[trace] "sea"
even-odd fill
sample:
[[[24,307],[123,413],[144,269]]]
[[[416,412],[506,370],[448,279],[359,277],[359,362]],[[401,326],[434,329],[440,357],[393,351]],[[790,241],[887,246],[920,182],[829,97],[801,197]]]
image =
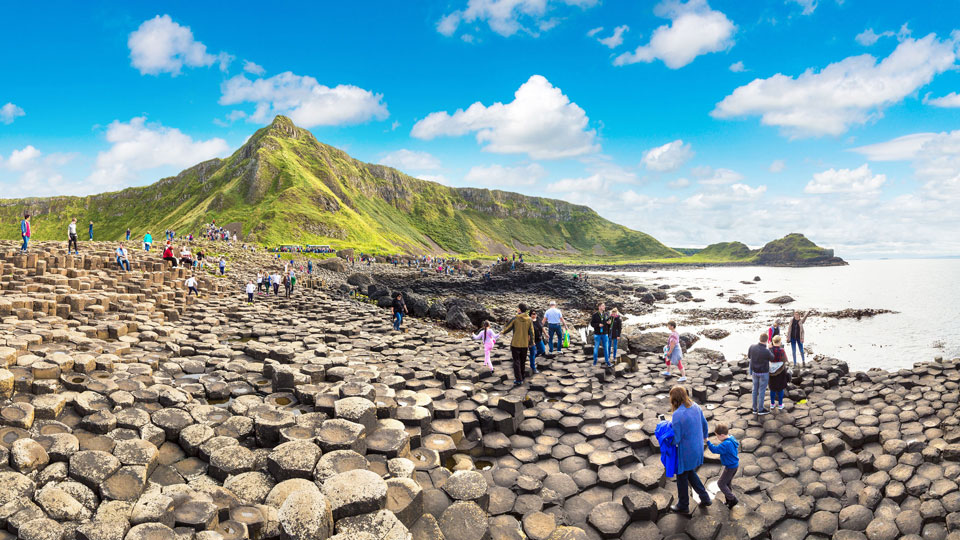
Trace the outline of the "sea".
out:
[[[871,368],[891,370],[909,369],[916,363],[960,356],[960,259],[851,260],[848,266],[793,268],[736,266],[657,269],[639,272],[603,272],[599,274],[620,276],[653,289],[664,284],[673,286],[667,292],[672,300],[674,291],[686,289],[705,302],[659,303],[652,314],[625,317],[625,325],[664,325],[671,319],[683,320],[686,310],[736,307],[757,314],[750,320],[718,320],[702,326],[678,327],[678,331],[699,334],[704,328],[724,328],[731,334],[719,341],[702,337],[692,348],[708,348],[722,352],[729,362],[740,359],[774,319],[781,319],[784,335],[793,310],[837,311],[849,308],[887,309],[896,312],[857,319],[836,319],[810,315],[805,325],[807,355],[822,355],[847,362],[852,370],[865,371]],[[757,301],[754,305],[728,303],[731,294],[743,294]],[[795,301],[782,307],[766,301],[782,295],[790,295]],[[789,345],[785,345],[788,357],[792,357]]]

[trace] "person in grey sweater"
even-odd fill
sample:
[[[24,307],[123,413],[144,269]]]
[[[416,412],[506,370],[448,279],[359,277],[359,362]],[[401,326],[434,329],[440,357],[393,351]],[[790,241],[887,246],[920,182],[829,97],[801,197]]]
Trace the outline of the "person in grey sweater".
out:
[[[760,337],[759,343],[751,346],[748,351],[749,365],[749,373],[752,377],[753,381],[752,402],[752,410],[755,414],[762,415],[769,414],[769,410],[765,409],[765,400],[767,387],[769,383],[769,378],[770,362],[774,360],[773,355],[767,346],[768,336],[765,331]]]

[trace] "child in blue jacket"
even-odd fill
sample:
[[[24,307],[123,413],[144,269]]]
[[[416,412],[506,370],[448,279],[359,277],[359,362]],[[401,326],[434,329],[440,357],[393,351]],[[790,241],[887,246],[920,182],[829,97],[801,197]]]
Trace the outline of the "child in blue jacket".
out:
[[[732,509],[738,502],[738,500],[731,490],[731,482],[738,470],[739,464],[738,454],[739,444],[737,440],[732,436],[728,434],[728,426],[722,423],[718,423],[714,429],[720,444],[715,445],[708,440],[707,445],[710,451],[720,456],[721,464],[725,467],[718,481],[718,487],[725,497],[727,506]]]

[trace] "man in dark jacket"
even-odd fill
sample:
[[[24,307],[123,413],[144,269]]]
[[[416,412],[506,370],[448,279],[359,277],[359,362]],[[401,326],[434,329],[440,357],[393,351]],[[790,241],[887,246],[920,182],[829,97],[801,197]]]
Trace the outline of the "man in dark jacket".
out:
[[[765,409],[766,392],[769,381],[770,362],[774,360],[773,354],[767,346],[768,336],[765,331],[760,337],[759,343],[751,346],[748,351],[749,365],[749,372],[753,380],[752,403],[752,411],[759,415],[764,415],[769,414],[769,410]]]
[[[539,318],[536,310],[530,310],[529,314],[533,324],[533,340],[530,347],[530,366],[533,374],[537,374],[536,362],[536,358],[545,354],[544,335],[544,330],[543,325]]]
[[[404,314],[409,312],[408,311],[401,293],[398,293],[392,303],[393,319],[393,325],[395,330],[399,331],[401,326]]]
[[[609,359],[609,328],[610,330],[609,318],[605,312],[605,305],[602,301],[597,307],[597,311],[592,316],[590,323],[594,331],[594,342],[593,365],[596,365],[598,361],[598,351],[599,347],[603,347],[605,361],[606,367],[611,367]]]
[[[522,384],[525,374],[525,361],[530,345],[534,341],[533,328],[533,323],[527,313],[528,311],[527,306],[523,303],[518,304],[518,315],[502,330],[501,335],[505,334],[512,331],[513,335],[511,343],[511,352],[515,377],[514,385],[518,385]]]

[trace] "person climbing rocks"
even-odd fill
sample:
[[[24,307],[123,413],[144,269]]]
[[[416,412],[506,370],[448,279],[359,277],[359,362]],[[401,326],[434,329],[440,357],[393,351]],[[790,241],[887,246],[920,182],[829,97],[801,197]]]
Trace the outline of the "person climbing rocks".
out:
[[[89,235],[89,240],[92,241],[93,241],[93,226],[94,224],[92,220],[91,222],[90,220],[88,229]]]
[[[24,214],[24,218],[20,223],[20,228],[22,239],[21,253],[25,253],[27,252],[29,240],[31,236],[30,218],[30,214]]]
[[[79,255],[78,245],[77,226],[77,218],[73,218],[71,222],[68,226],[68,255],[70,254],[72,245],[75,254]]]
[[[672,364],[675,364],[679,370],[680,376],[676,381],[681,382],[686,381],[685,370],[682,360],[683,358],[683,353],[679,334],[676,330],[677,326],[675,321],[669,321],[667,326],[670,333],[667,346],[664,347],[666,368],[662,375],[667,377],[671,376],[670,368]]]
[[[246,287],[247,299],[247,303],[253,303],[255,290],[252,280],[248,280]],[[261,277],[260,279],[262,279],[262,275]]]
[[[533,324],[533,341],[530,346],[530,366],[533,375],[539,373],[536,367],[536,358],[545,354],[545,348],[543,340],[543,326],[537,315],[537,310],[531,309],[529,313]]]
[[[709,433],[706,419],[700,406],[691,400],[683,386],[674,386],[669,393],[672,414],[671,423],[674,433],[674,441],[677,447],[677,476],[678,502],[670,507],[672,511],[682,514],[690,515],[689,496],[689,487],[693,488],[700,498],[700,505],[707,507],[713,504],[697,473],[697,469],[704,463],[704,442]]]
[[[782,335],[776,335],[773,339],[771,350],[773,357],[773,361],[770,365],[769,385],[770,395],[771,411],[776,405],[778,410],[784,410],[783,400],[789,377],[787,364],[788,360],[784,349],[782,346]]]
[[[127,250],[122,242],[121,242],[116,250],[116,261],[120,269],[123,270],[130,271],[130,266],[128,258],[128,254]]]
[[[738,471],[739,463],[738,452],[739,444],[735,437],[729,434],[729,429],[727,425],[723,423],[717,423],[714,430],[719,443],[715,445],[708,440],[707,445],[711,452],[720,456],[720,461],[724,468],[717,483],[719,490],[724,494],[728,508],[733,508],[738,502],[737,497],[733,494],[731,484],[732,480]]]
[[[612,308],[610,314],[610,338],[611,358],[615,364],[617,360],[618,344],[619,339],[622,334],[622,318],[617,308]]]
[[[392,303],[392,317],[394,330],[399,331],[403,320],[404,315],[409,312],[408,311],[401,293],[397,293]]]
[[[752,398],[752,412],[759,415],[764,415],[769,414],[769,410],[765,409],[766,391],[769,381],[770,362],[774,359],[773,354],[767,346],[768,334],[765,332],[760,335],[759,343],[750,346],[748,350],[749,366],[749,374],[752,378],[753,383]]]
[[[188,289],[188,297],[192,293],[199,297],[198,284],[197,279],[192,275],[186,279],[185,284]]]
[[[593,366],[597,365],[599,348],[603,347],[605,363],[607,367],[611,367],[609,359],[609,318],[605,311],[605,304],[602,302],[597,305],[597,311],[593,313],[590,323],[594,330],[593,339],[594,343],[593,352]]]
[[[525,362],[530,344],[533,342],[533,325],[528,313],[528,309],[525,303],[519,303],[517,314],[502,331],[501,335],[513,332],[511,343],[511,352],[513,363],[513,368],[515,377],[514,384],[518,386],[523,383],[525,376]]]
[[[499,336],[491,330],[489,321],[484,321],[479,333],[473,336],[473,339],[482,341],[482,345],[484,353],[484,363],[490,370],[492,374],[494,370],[490,357],[492,351]]]
[[[174,255],[173,246],[169,243],[167,243],[163,252],[162,253],[162,259],[170,262],[172,267],[175,268],[178,266],[176,257]]]
[[[787,331],[787,342],[791,344],[793,361],[794,367],[797,367],[797,349],[799,348],[802,366],[806,368],[804,346],[805,339],[804,324],[811,313],[810,309],[802,315],[800,311],[794,311],[792,320]]]
[[[556,335],[557,352],[562,351],[563,333],[567,328],[561,310],[557,308],[557,301],[549,301],[549,309],[545,312],[541,323],[547,325],[548,332],[549,350],[552,354],[554,351],[554,345],[553,343],[554,335]]]

